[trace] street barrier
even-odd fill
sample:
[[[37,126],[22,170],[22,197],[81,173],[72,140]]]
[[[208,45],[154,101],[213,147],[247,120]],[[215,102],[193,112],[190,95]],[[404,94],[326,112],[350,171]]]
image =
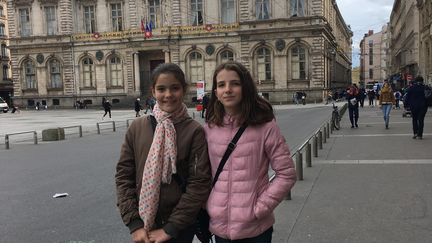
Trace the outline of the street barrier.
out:
[[[101,134],[100,126],[102,125],[111,123],[112,125],[113,132],[117,131],[116,130],[115,121],[105,121],[103,122],[99,122],[95,125],[97,125],[97,133],[100,134]]]
[[[77,126],[73,126],[59,127],[65,129],[78,128],[79,137],[82,137],[82,126],[80,125],[75,125]]]
[[[5,134],[5,147],[6,149],[10,149],[10,144],[9,137],[13,135],[18,135],[22,134],[33,133],[33,136],[34,144],[37,144],[38,143],[37,139],[37,135],[36,131],[28,131],[24,132],[20,132],[16,133]]]
[[[323,149],[323,143],[326,143],[326,139],[330,137],[330,133],[334,131],[330,125],[331,119],[331,114],[328,119],[303,143],[292,155],[292,157],[295,161],[295,166],[297,178],[300,181],[304,179],[303,166],[303,157],[305,158],[305,162],[307,167],[312,167],[312,152],[313,150],[314,157],[317,158],[319,149]],[[339,112],[341,118],[342,117],[347,108],[347,104],[344,104]],[[291,191],[289,191],[285,198],[287,200],[291,200]],[[276,177],[274,173],[269,180],[271,181]]]

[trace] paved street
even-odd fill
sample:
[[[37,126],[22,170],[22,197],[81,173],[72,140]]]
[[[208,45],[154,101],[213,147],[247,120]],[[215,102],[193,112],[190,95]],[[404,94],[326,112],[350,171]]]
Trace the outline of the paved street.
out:
[[[314,160],[312,168],[304,168],[304,181],[299,181],[293,189],[292,201],[284,201],[276,210],[277,220],[274,236],[274,242],[300,243],[305,242],[327,243],[340,242],[378,242],[432,242],[432,179],[431,175],[432,171],[432,117],[430,111],[425,120],[425,132],[423,140],[412,140],[411,118],[402,118],[402,110],[392,110],[390,128],[385,129],[381,111],[377,108],[366,107],[360,110],[359,128],[351,130],[347,114],[343,117],[341,131],[335,131],[319,153],[319,157]]]
[[[402,118],[402,110],[393,110],[389,129],[385,130],[381,112],[377,107],[366,107],[360,110],[359,128],[351,130],[347,115],[343,117],[341,130],[333,133],[319,152],[318,158],[313,158],[313,167],[304,169],[304,180],[297,183],[292,192],[292,200],[283,202],[276,210],[276,222],[273,237],[275,243],[330,242],[432,242],[432,193],[432,152],[432,117],[430,112],[426,117],[424,140],[412,140],[411,118]],[[32,123],[31,115],[51,123],[50,127],[78,120],[90,128],[83,138],[71,137],[59,142],[46,142],[36,145],[26,142],[11,145],[11,150],[0,149],[0,242],[130,242],[130,236],[122,224],[115,205],[114,168],[125,127],[119,128],[117,132],[103,131],[101,135],[96,134],[95,122],[100,121],[101,111],[64,111],[52,111],[57,119],[49,119],[49,113],[31,112],[21,114],[23,121],[14,116],[14,129],[21,122],[22,129],[32,129],[41,130],[41,125]],[[328,106],[311,104],[306,106],[283,106],[276,109],[278,123],[293,151],[324,122],[332,108]],[[134,117],[132,111],[113,111],[114,117],[120,121]],[[52,194],[63,192],[70,193],[67,198],[53,199]],[[2,129],[6,119],[2,115],[0,119]],[[80,114],[75,120],[74,114]]]
[[[134,119],[134,112],[125,110],[113,110],[113,120],[122,125],[116,132],[106,130],[100,135],[96,134],[96,122],[101,121],[102,111],[96,110],[52,110],[48,111],[24,111],[20,114],[2,114],[0,120],[3,134],[3,128],[14,132],[36,130],[39,134],[41,130],[50,127],[66,126],[82,124],[85,132],[83,138],[69,135],[66,140],[57,142],[40,142],[37,146],[28,141],[11,143],[11,149],[7,151],[1,143],[0,147],[0,242],[130,242],[130,237],[119,216],[115,204],[114,169],[125,130],[125,119]],[[319,104],[311,104],[304,106],[276,106],[277,120],[289,144],[294,151],[329,115],[332,108]],[[52,198],[54,193],[69,193],[69,197],[57,199]],[[195,117],[202,123],[202,118]]]

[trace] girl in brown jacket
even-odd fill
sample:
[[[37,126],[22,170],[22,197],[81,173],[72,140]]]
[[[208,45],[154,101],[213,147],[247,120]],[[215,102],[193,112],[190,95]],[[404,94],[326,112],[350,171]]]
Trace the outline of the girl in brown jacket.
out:
[[[382,89],[381,88],[381,92],[379,100],[379,105],[380,105],[383,112],[385,124],[385,128],[388,129],[389,125],[390,112],[391,112],[392,107],[395,103],[395,98],[393,92],[389,83],[385,82]]]
[[[153,111],[157,124],[153,132],[150,115],[135,120],[128,129],[123,143],[115,177],[117,189],[118,205],[123,220],[130,231],[134,242],[157,242],[182,243],[193,242],[194,233],[192,225],[195,221],[198,212],[207,199],[211,188],[211,179],[210,168],[204,131],[201,125],[190,117],[183,102],[186,86],[184,74],[176,64],[160,64],[152,73],[152,92],[157,101]]]

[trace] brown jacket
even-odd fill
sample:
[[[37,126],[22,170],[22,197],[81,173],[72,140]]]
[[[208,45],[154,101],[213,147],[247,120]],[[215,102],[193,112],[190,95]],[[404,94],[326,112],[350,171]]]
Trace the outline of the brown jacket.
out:
[[[394,95],[392,90],[391,89],[387,89],[387,90],[381,92],[379,99],[379,105],[388,104],[394,104],[396,103]]]
[[[159,204],[156,220],[156,228],[163,228],[165,232],[173,237],[177,236],[179,232],[185,229],[194,223],[197,214],[201,207],[206,201],[211,189],[211,174],[206,141],[203,127],[196,121],[189,117],[174,124],[177,134],[177,174],[180,176],[174,176],[170,184],[162,184],[161,188]],[[121,148],[120,158],[117,165],[115,178],[116,182],[118,205],[123,221],[129,227],[130,233],[144,226],[139,214],[138,209],[139,194],[141,187],[144,166],[153,138],[153,131],[149,117],[148,115],[137,119],[132,123],[126,133],[124,142]]]

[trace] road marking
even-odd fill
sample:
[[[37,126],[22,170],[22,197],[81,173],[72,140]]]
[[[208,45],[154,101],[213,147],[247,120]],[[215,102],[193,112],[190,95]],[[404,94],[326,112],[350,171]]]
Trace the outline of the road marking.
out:
[[[393,159],[395,160],[318,160],[313,163],[330,164],[432,164],[432,159],[411,159],[399,160]]]
[[[403,134],[357,134],[339,135],[332,135],[332,137],[380,137],[397,136],[413,136],[413,134],[411,133],[407,133]],[[428,136],[432,135],[432,133],[424,133],[423,136]]]

